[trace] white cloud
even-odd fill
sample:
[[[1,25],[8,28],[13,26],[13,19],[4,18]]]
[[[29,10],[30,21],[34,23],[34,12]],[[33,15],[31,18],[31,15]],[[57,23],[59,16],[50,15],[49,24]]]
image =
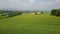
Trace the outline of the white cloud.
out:
[[[60,2],[60,0],[56,0],[56,2]]]
[[[9,2],[9,6],[13,8],[15,8],[15,7],[19,9],[20,8],[24,8],[26,5],[26,3],[19,0],[12,0],[14,1],[10,0]]]
[[[50,1],[46,2],[41,2],[39,3],[41,4],[37,5],[38,9],[48,10],[51,9],[60,8],[60,3],[59,2],[55,2]]]
[[[29,3],[35,3],[35,0],[29,0]]]
[[[52,2],[41,2],[40,4],[41,6],[50,5],[54,3]]]
[[[56,0],[56,2],[51,1],[45,2],[41,2],[37,4],[34,3],[37,3],[36,0],[28,0],[28,2],[26,2],[19,0],[9,0],[5,2],[4,0],[2,1],[0,0],[0,10],[2,8],[9,9],[7,8],[12,9],[30,9],[28,10],[32,9],[36,9],[34,10],[41,9],[49,9],[56,8],[60,8],[60,1],[59,3],[60,0]]]
[[[24,2],[20,0],[8,0],[9,4],[10,7],[10,5],[14,7],[14,6],[18,6],[18,8],[22,8],[31,7],[35,1],[36,0],[29,0],[28,2]]]

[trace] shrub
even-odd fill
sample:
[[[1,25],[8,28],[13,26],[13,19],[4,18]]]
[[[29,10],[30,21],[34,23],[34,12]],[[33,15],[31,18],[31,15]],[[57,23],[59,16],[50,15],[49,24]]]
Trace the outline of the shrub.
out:
[[[19,12],[21,13],[18,13],[18,15],[22,15],[23,12]]]
[[[54,9],[51,11],[51,15],[55,15],[57,11],[58,10]]]
[[[42,14],[43,14],[42,10],[41,13]]]
[[[51,15],[58,16],[60,16],[60,9],[56,10],[58,9],[54,9],[51,11]]]
[[[60,8],[58,11],[57,9],[56,16],[60,16]]]
[[[37,12],[35,12],[35,15],[37,15]]]

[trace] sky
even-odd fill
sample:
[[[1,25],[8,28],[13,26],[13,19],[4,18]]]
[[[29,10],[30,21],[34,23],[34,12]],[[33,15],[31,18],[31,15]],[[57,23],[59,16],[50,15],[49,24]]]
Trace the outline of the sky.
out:
[[[0,10],[47,10],[56,9],[60,8],[60,0],[0,0]]]

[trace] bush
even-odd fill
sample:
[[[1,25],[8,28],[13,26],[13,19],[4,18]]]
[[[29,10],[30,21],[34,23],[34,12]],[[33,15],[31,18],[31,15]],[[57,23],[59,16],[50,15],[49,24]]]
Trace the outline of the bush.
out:
[[[42,14],[43,14],[42,10],[41,13]]]
[[[18,13],[18,15],[22,15],[23,12],[19,12],[21,13]]]
[[[60,16],[60,9],[56,10],[58,9],[54,9],[51,11],[51,15],[58,16]]]
[[[58,11],[57,9],[56,16],[60,16],[60,8]]]
[[[54,9],[51,11],[51,15],[55,15],[57,11],[58,10]]]
[[[37,15],[37,12],[35,12],[35,15]]]

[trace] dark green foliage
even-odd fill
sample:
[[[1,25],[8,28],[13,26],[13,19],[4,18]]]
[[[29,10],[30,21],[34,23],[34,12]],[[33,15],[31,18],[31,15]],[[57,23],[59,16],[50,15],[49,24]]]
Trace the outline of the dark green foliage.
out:
[[[42,10],[41,13],[42,14],[43,14]]]
[[[23,12],[19,12],[18,15],[22,15]]]
[[[56,16],[60,16],[60,8],[58,11],[57,9]]]
[[[35,15],[37,15],[37,12],[35,12]]]
[[[54,9],[51,11],[51,15],[55,15],[57,11],[58,10]]]
[[[51,15],[58,16],[60,16],[60,9],[54,9],[51,11]]]
[[[4,10],[0,10],[0,14],[2,14],[0,16],[3,16],[5,18],[13,17],[14,16],[21,15],[23,13],[18,11],[15,11],[11,10],[13,11]]]

